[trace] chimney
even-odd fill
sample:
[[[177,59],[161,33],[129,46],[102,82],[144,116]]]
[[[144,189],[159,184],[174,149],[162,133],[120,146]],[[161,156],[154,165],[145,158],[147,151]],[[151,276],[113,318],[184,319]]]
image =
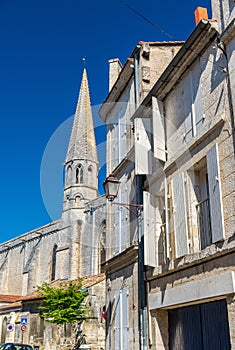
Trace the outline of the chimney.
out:
[[[196,25],[198,25],[198,23],[202,20],[208,20],[208,15],[207,8],[199,7],[198,6],[194,12],[194,14]]]
[[[111,90],[118,77],[119,74],[122,68],[122,64],[120,62],[118,58],[114,58],[116,59],[111,59],[107,62],[109,62],[109,91]]]

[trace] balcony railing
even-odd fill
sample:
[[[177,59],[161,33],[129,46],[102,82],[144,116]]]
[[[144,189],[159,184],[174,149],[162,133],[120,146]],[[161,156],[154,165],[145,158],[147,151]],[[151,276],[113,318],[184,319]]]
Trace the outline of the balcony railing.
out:
[[[203,249],[212,244],[212,237],[211,226],[210,211],[209,198],[206,198],[200,202],[196,205],[199,234],[200,243],[201,249]]]

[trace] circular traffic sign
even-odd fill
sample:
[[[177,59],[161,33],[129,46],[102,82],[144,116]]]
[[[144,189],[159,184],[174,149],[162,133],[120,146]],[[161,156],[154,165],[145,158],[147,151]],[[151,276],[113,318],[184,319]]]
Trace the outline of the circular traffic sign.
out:
[[[27,328],[26,325],[21,325],[20,328],[23,333],[26,329]]]

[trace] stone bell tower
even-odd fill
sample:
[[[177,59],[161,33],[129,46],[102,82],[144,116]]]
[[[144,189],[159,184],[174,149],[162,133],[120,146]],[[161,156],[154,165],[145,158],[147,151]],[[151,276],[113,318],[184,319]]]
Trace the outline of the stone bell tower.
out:
[[[70,279],[75,279],[79,276],[83,275],[84,256],[88,255],[90,237],[92,230],[85,230],[85,215],[86,204],[98,197],[98,161],[96,144],[90,97],[86,69],[84,68],[81,85],[69,143],[65,163],[65,175],[64,194],[62,218],[62,223],[64,227],[64,237],[67,237],[67,245],[69,248],[69,270]]]
[[[98,160],[92,113],[86,68],[84,68],[77,106],[74,118],[72,130],[66,157],[65,166],[65,175],[64,198],[63,212],[84,208],[84,205],[91,200],[95,199],[97,197],[98,189]]]

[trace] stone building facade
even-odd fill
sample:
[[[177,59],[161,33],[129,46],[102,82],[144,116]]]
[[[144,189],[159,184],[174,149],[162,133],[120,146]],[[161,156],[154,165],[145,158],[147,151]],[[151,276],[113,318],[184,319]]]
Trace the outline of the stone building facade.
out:
[[[119,194],[114,203],[107,204],[107,235],[109,242],[107,249],[107,259],[104,265],[107,282],[106,289],[108,309],[106,349],[235,349],[234,326],[235,311],[234,266],[234,230],[235,212],[234,204],[235,172],[234,111],[235,105],[234,86],[235,2],[230,0],[222,1],[212,0],[212,20],[202,17],[189,37],[164,67],[155,67],[155,82],[151,85],[151,64],[164,59],[165,46],[160,44],[161,52],[153,58],[151,54],[151,45],[141,43],[135,49],[130,59],[126,62],[100,110],[101,118],[107,123],[107,175],[114,174],[120,182]],[[149,70],[145,68],[146,49],[150,47],[150,55],[147,59]],[[118,60],[111,60],[111,67]],[[145,89],[150,82],[151,89]],[[137,204],[138,212],[134,212]]]
[[[65,177],[63,211],[61,219],[22,235],[0,245],[0,301],[5,301],[0,308],[0,338],[2,343],[9,340],[19,341],[24,335],[24,341],[44,349],[67,349],[62,340],[66,335],[63,329],[57,331],[55,326],[42,323],[38,315],[37,305],[34,287],[45,282],[53,284],[59,281],[75,280],[79,277],[94,276],[95,282],[95,287],[87,286],[91,293],[96,287],[97,300],[94,298],[94,316],[89,329],[86,324],[87,342],[92,344],[94,349],[99,349],[104,346],[105,327],[100,322],[100,309],[105,305],[104,284],[104,276],[100,279],[95,277],[100,275],[100,262],[105,253],[103,241],[105,237],[105,197],[98,197],[98,161],[88,83],[86,70],[84,68],[79,96],[65,162]],[[20,332],[20,319],[27,316],[29,322],[26,333]],[[14,332],[7,331],[9,323],[14,325]],[[74,340],[74,336],[69,341],[71,347]]]
[[[138,258],[138,220],[135,206],[131,209],[126,203],[138,204],[137,188],[139,179],[137,179],[135,172],[135,152],[134,147],[136,130],[131,119],[137,108],[154,85],[156,80],[182,46],[183,42],[169,42],[165,43],[153,42],[139,42],[117,77],[115,82],[110,84],[110,92],[100,109],[99,114],[106,124],[107,132],[107,156],[106,163],[108,176],[112,172],[121,181],[117,202],[125,204],[113,204],[107,203],[107,219],[106,228],[107,236],[106,261],[102,266],[106,273],[107,313],[107,331],[106,348],[118,350],[125,349],[139,349],[140,344],[139,305],[139,288],[138,277],[139,273]],[[114,74],[117,70],[118,59],[110,60],[110,82],[114,82]],[[148,145],[146,138],[142,145]]]

